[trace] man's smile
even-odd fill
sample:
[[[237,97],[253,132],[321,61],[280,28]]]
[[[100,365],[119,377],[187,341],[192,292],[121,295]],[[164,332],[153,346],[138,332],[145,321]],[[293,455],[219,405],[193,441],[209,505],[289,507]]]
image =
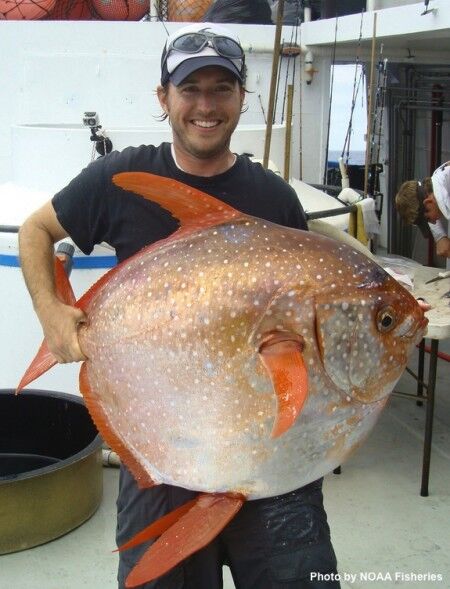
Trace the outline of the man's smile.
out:
[[[215,127],[219,125],[221,121],[219,120],[208,120],[210,121],[204,120],[199,120],[195,119],[191,121],[191,123],[198,127],[203,128],[211,128]]]

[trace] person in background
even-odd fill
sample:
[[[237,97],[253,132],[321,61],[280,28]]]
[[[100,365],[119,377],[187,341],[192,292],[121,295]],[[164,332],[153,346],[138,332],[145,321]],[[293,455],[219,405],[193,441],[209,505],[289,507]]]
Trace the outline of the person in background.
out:
[[[204,22],[227,23],[254,24],[272,24],[271,15],[271,11],[268,0],[216,0],[206,12],[202,19]]]
[[[450,162],[446,162],[434,171],[432,176],[419,181],[415,180],[406,181],[401,186],[395,198],[396,208],[403,221],[407,224],[414,224],[419,228],[424,237],[433,236],[436,243],[436,254],[450,259],[450,238],[448,234],[448,222],[450,218]]]
[[[55,293],[53,270],[54,243],[69,235],[85,254],[89,254],[96,243],[106,242],[115,248],[119,261],[125,260],[145,246],[167,237],[177,229],[177,223],[169,213],[157,205],[114,186],[111,177],[120,172],[143,171],[175,179],[214,196],[243,212],[289,227],[307,229],[305,214],[293,189],[279,177],[243,155],[232,153],[229,143],[241,115],[245,94],[245,57],[238,38],[226,28],[210,23],[197,23],[176,31],[167,38],[161,59],[161,82],[157,89],[159,102],[171,126],[173,142],[157,146],[143,145],[108,154],[94,161],[47,203],[24,222],[20,231],[20,251],[23,273],[50,350],[60,363],[79,361],[85,359],[77,338],[77,326],[86,319],[82,311],[63,304]],[[222,589],[222,564],[229,564],[236,587],[244,589],[339,589],[339,580],[319,581],[322,575],[337,579],[336,560],[323,503],[322,483],[320,479],[285,495],[247,502],[237,515],[212,542],[157,580],[141,585],[142,589]],[[117,505],[117,542],[120,546],[147,525],[196,496],[195,492],[167,485],[140,490],[130,472],[122,464]],[[118,587],[124,589],[126,577],[150,544],[146,543],[120,553]]]

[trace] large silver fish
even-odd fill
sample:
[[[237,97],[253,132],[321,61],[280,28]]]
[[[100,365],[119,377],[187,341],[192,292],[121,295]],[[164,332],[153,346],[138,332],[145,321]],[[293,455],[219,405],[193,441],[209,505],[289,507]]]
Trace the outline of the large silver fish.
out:
[[[126,173],[115,176],[114,183],[160,204],[181,221],[181,228],[167,240],[149,246],[108,273],[75,304],[87,313],[88,323],[79,329],[80,346],[89,360],[82,365],[79,388],[104,439],[116,450],[142,487],[165,483],[209,493],[154,526],[134,542],[167,530],[132,571],[127,582],[130,587],[156,578],[214,537],[246,500],[282,494],[313,481],[338,466],[368,434],[406,364],[409,353],[424,334],[427,321],[416,300],[378,265],[351,247],[315,234],[284,227],[242,214],[214,198],[175,181],[143,173]],[[55,363],[44,346],[19,385],[20,389]],[[65,276],[58,270],[57,279],[61,293]],[[67,302],[74,301],[65,284]]]

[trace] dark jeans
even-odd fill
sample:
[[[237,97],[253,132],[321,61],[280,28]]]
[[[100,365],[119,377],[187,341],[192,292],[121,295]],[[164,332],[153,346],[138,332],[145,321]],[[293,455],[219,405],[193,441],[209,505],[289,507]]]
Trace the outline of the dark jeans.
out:
[[[214,541],[160,578],[141,586],[142,589],[222,589],[222,565],[228,563],[237,589],[339,589],[339,582],[310,580],[310,572],[336,573],[336,558],[331,543],[329,529],[323,505],[322,479],[282,496],[246,502],[235,517]],[[139,490],[129,472],[122,466],[118,504],[117,544],[122,544],[151,522],[194,497],[198,493],[164,485],[143,491]],[[118,577],[119,589],[123,589],[126,576],[150,544],[146,543],[121,554]]]

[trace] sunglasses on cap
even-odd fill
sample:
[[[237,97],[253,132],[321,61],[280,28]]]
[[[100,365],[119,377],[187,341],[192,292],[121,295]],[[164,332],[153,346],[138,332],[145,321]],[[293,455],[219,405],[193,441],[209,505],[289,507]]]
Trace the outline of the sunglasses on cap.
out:
[[[241,46],[235,41],[228,37],[206,32],[193,32],[181,35],[171,42],[167,49],[166,56],[173,50],[184,53],[191,54],[199,53],[207,46],[214,48],[218,55],[225,57],[229,59],[244,60],[244,53]]]

